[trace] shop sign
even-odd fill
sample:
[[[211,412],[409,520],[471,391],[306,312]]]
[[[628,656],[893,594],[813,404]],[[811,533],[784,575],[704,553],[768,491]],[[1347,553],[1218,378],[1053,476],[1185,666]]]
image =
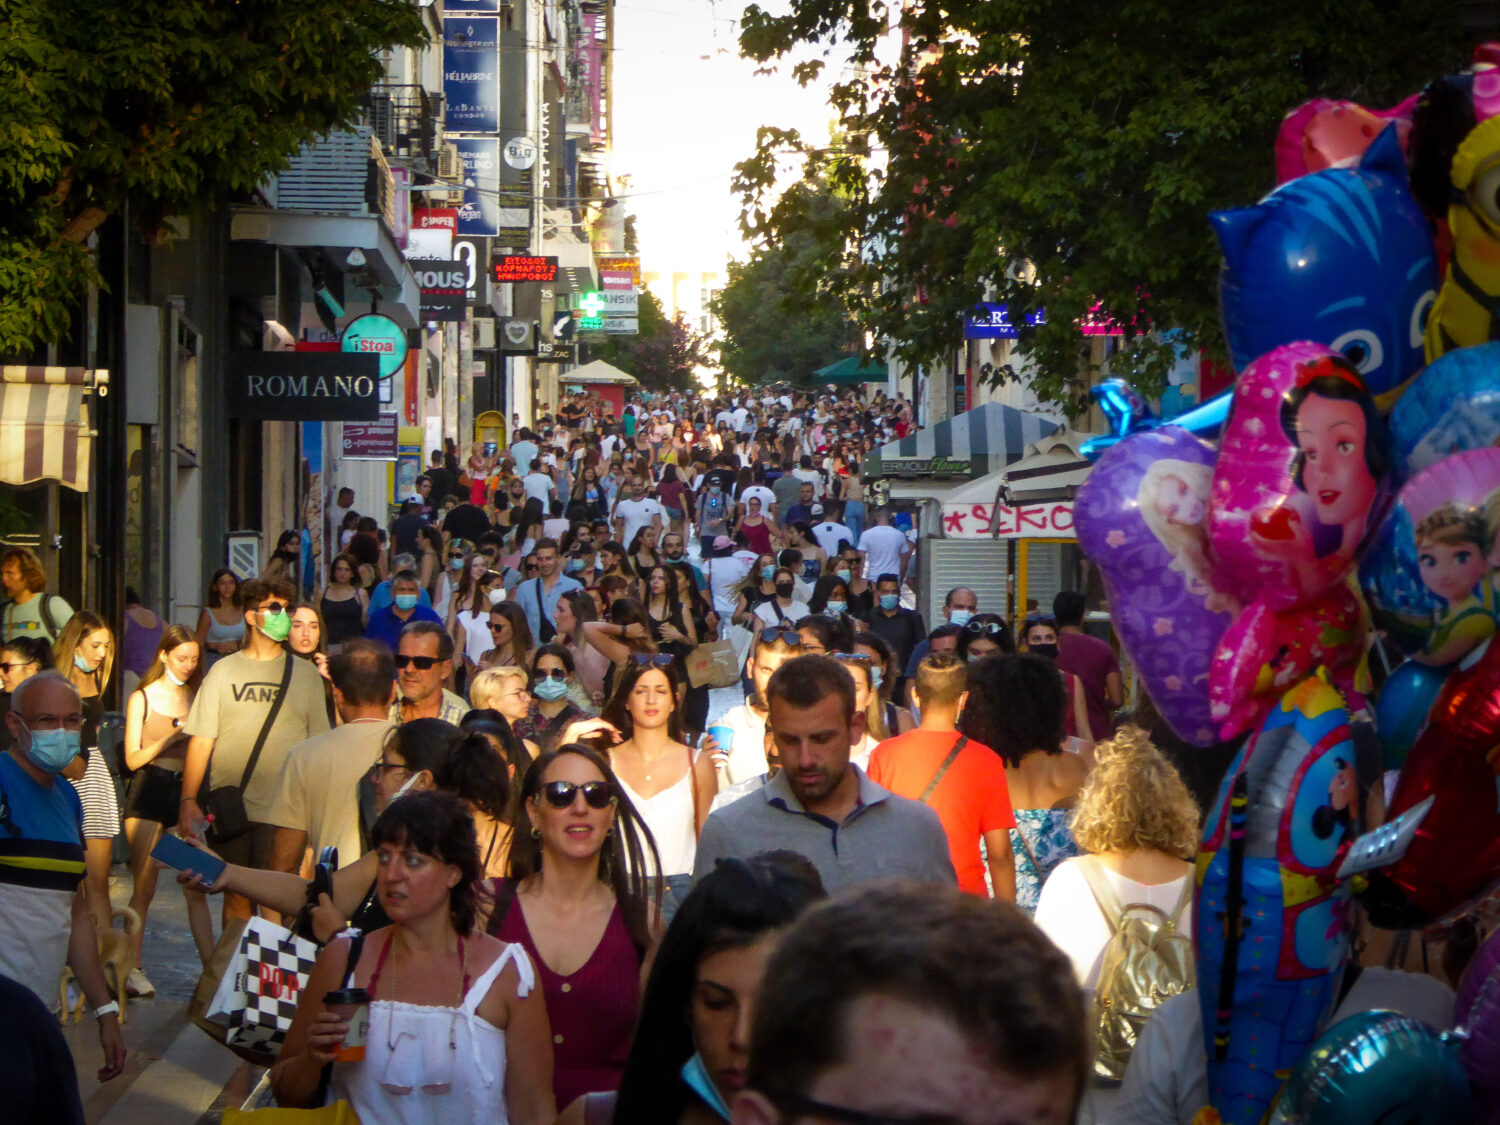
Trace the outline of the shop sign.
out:
[[[502,283],[529,282],[556,283],[558,276],[558,258],[553,256],[507,254],[499,256],[495,265],[495,281]]]
[[[633,290],[625,292],[615,291],[601,291],[602,303],[602,315],[606,317],[621,316],[636,316],[638,312],[638,294]]]
[[[1019,328],[1013,324],[1006,304],[986,302],[978,306],[965,319],[965,339],[1019,339]],[[1026,324],[1032,328],[1045,324],[1045,313],[1040,309],[1026,316]]]
[[[608,274],[628,274],[630,287],[639,287],[641,283],[640,262],[637,256],[604,256],[596,258],[596,265],[601,275]]]
[[[538,350],[537,327],[536,322],[521,318],[505,318],[498,323],[498,349],[502,354],[519,355],[536,355]]]
[[[929,458],[916,458],[882,457],[883,472],[888,476],[968,476],[971,472],[971,463],[969,459],[959,459],[948,457],[937,456]]]
[[[498,137],[450,137],[448,141],[457,148],[460,159],[464,189],[463,204],[458,208],[458,236],[492,237],[498,234],[501,226],[500,203],[501,165]]]
[[[367,423],[345,423],[342,428],[342,458],[346,460],[366,460],[395,461],[397,456],[398,420],[396,414],[381,414],[375,421]]]
[[[420,318],[425,321],[439,321],[458,322],[464,319],[468,288],[468,269],[464,262],[427,260],[411,263],[420,290]]]
[[[383,379],[389,378],[402,368],[406,358],[408,346],[406,332],[394,320],[379,314],[368,314],[356,318],[344,327],[341,338],[341,350],[346,353],[376,356],[379,360],[378,378]]]
[[[944,535],[949,538],[1071,538],[1075,536],[1073,506],[1072,501],[1055,501],[1014,507],[990,503],[960,504],[943,504],[942,511]]]
[[[444,129],[457,133],[497,133],[500,125],[499,20],[495,17],[451,16],[443,19]]]
[[[228,357],[230,388],[230,415],[243,419],[297,421],[375,421],[378,417],[379,360],[376,355],[338,352],[231,352]]]

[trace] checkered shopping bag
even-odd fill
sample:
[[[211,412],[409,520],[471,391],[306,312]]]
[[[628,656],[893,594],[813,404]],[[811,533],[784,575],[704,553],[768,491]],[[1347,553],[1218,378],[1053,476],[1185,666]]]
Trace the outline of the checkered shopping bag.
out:
[[[314,943],[298,938],[285,928],[258,917],[236,925],[237,933],[226,931],[189,1007],[189,1015],[197,1025],[248,1061],[268,1066],[273,1062],[290,1024],[319,951]]]

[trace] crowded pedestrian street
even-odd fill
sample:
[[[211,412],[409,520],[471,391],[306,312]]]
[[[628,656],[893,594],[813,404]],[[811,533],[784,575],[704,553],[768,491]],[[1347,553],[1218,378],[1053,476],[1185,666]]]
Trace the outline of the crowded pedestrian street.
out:
[[[1500,1125],[1500,5],[1458,0],[1356,4],[1047,0],[239,0],[229,3],[0,1],[0,1125]]]

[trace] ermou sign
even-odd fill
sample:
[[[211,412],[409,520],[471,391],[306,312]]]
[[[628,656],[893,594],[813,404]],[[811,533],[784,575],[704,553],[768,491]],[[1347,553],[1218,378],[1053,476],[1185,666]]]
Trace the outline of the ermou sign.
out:
[[[241,419],[296,421],[373,421],[378,418],[379,359],[377,355],[336,352],[231,352],[227,358],[230,387],[230,414]]]

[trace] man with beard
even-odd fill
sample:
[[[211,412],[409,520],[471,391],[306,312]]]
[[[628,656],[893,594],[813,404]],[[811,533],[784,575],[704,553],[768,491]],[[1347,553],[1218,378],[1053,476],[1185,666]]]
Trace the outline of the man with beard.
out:
[[[766,850],[788,849],[813,862],[830,893],[859,883],[896,879],[957,885],[941,821],[926,804],[896,796],[875,784],[850,760],[852,746],[863,735],[863,720],[856,717],[854,683],[848,671],[832,657],[809,654],[785,662],[767,684],[768,720],[782,769],[761,790],[710,814],[699,837],[694,874],[696,880],[713,870],[720,857],[746,857]]]

